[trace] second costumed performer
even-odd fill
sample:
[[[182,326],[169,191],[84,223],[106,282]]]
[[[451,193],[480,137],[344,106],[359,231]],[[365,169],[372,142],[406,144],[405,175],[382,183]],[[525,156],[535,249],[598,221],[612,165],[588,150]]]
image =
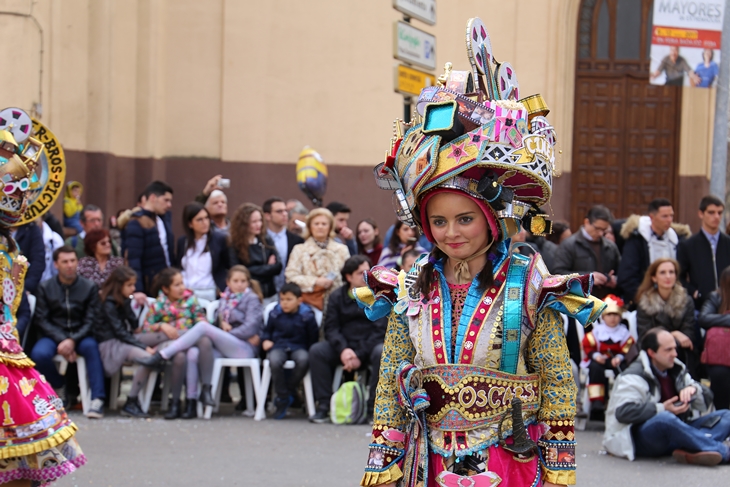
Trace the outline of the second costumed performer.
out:
[[[540,255],[522,256],[517,245],[510,247],[510,238],[524,226],[536,234],[550,233],[550,223],[538,209],[550,200],[553,174],[555,133],[545,118],[548,110],[540,95],[520,99],[516,75],[509,63],[496,64],[485,25],[476,17],[467,24],[467,50],[472,70],[453,71],[449,62],[436,87],[424,88],[417,103],[418,115],[413,125],[396,121],[395,134],[385,162],[374,169],[379,187],[393,190],[397,216],[407,224],[418,226],[436,247],[405,273],[375,266],[366,276],[367,287],[356,289],[356,296],[372,320],[389,315],[375,404],[372,442],[362,485],[436,486],[457,487],[565,485],[575,483],[575,449],[574,422],[576,389],[563,330],[562,312],[586,325],[599,317],[605,305],[591,295],[592,276],[551,276]]]
[[[24,297],[24,278],[29,265],[25,257],[19,255],[17,245],[11,234],[11,227],[30,222],[39,217],[52,206],[54,199],[62,192],[65,169],[63,151],[52,133],[17,107],[0,111],[0,178],[2,186],[2,197],[0,201],[0,278],[2,282],[2,295],[0,327],[0,417],[2,421],[0,440],[0,484],[14,486],[34,486],[45,485],[74,471],[85,463],[86,459],[75,439],[76,427],[67,416],[62,402],[46,379],[33,368],[34,364],[26,355],[19,343],[16,327],[18,309]],[[32,137],[34,124],[38,130]]]

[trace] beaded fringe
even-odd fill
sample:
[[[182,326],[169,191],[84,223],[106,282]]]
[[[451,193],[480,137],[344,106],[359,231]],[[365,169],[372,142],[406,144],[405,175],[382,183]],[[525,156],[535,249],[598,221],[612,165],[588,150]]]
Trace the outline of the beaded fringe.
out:
[[[397,464],[394,464],[383,472],[365,472],[365,473],[360,483],[361,486],[365,487],[390,483],[395,482],[403,477],[403,473]]]
[[[39,453],[46,450],[57,447],[75,435],[77,428],[75,424],[70,423],[49,437],[29,444],[15,445],[8,445],[0,448],[0,459],[26,456]]]

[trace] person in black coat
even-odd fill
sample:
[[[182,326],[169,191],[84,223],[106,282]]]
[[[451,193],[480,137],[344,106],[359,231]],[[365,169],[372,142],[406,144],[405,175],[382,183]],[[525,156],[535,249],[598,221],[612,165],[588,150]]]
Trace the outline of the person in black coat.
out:
[[[70,364],[76,361],[77,353],[85,358],[92,400],[90,410],[86,413],[88,417],[99,418],[103,416],[103,400],[106,396],[104,386],[104,372],[97,343],[93,335],[93,330],[97,322],[100,305],[98,287],[93,282],[77,274],[78,260],[74,249],[68,246],[63,246],[56,250],[53,255],[55,265],[59,272],[57,276],[43,282],[38,288],[33,324],[40,336],[30,355],[36,365],[36,369],[43,374],[51,385],[57,389],[64,386],[64,378],[59,373],[53,361],[55,354],[61,354]]]
[[[111,274],[102,287],[101,294],[102,307],[98,321],[93,331],[98,344],[105,375],[111,376],[120,371],[124,364],[130,362],[144,363],[155,351],[141,342],[133,332],[139,327],[139,320],[131,305],[132,301],[129,297],[134,291],[137,277],[135,271],[126,266],[118,266]],[[137,367],[133,376],[132,385],[125,404],[121,411],[123,415],[135,417],[149,417],[141,408],[138,397],[141,388],[146,384],[151,369],[147,367]],[[113,401],[118,391],[112,391]]]
[[[14,237],[18,246],[20,254],[26,257],[30,264],[25,277],[25,290],[32,294],[36,293],[46,266],[45,259],[45,248],[43,240],[43,230],[34,222],[21,225],[15,230]]]
[[[294,246],[303,243],[304,239],[300,236],[291,232],[287,229],[288,221],[288,212],[286,208],[286,204],[283,199],[276,197],[272,197],[265,201],[262,207],[267,230],[266,231],[268,236],[272,241],[277,251],[282,263],[282,270],[275,278],[275,284],[278,292],[286,282],[285,271],[289,257]]]
[[[276,295],[275,278],[282,270],[282,264],[273,242],[267,234],[263,224],[263,210],[257,205],[250,203],[245,203],[236,210],[231,221],[230,232],[229,263],[231,267],[235,265],[243,265],[248,268],[253,278],[259,282],[264,298],[268,298]]]
[[[698,320],[699,326],[706,330],[717,327],[730,328],[730,306],[730,268],[725,268],[721,274],[719,290],[711,293],[705,300]],[[730,367],[716,363],[706,363],[706,367],[711,383],[711,389],[714,394],[713,402],[717,410],[730,408]],[[730,356],[730,350],[725,350],[725,356]]]
[[[680,265],[680,281],[694,300],[696,310],[700,310],[704,301],[710,293],[716,290],[719,284],[719,277],[723,270],[730,265],[730,237],[720,231],[720,227],[724,206],[723,202],[715,196],[706,196],[700,201],[699,216],[701,223],[701,230],[691,237],[681,242],[678,247],[677,254],[677,259]]]
[[[330,295],[325,315],[324,328],[325,341],[318,342],[310,348],[310,367],[315,398],[318,404],[316,414],[309,420],[316,423],[326,422],[329,414],[334,369],[341,364],[346,372],[352,372],[370,367],[368,410],[368,415],[372,417],[379,374],[380,361],[387,324],[387,317],[371,322],[352,296],[352,289],[364,286],[363,273],[371,268],[366,257],[362,255],[355,255],[346,260],[341,273],[345,284]]]
[[[174,238],[170,222],[164,217],[172,205],[172,188],[161,181],[155,181],[148,186],[144,193],[144,202],[139,211],[134,212],[122,232],[123,246],[123,254],[127,263],[137,274],[136,290],[151,295],[152,281],[159,272],[175,263],[174,244]]]
[[[557,275],[582,274],[593,274],[594,282],[592,294],[600,299],[604,298],[616,288],[617,279],[615,275],[618,270],[621,257],[616,245],[604,236],[610,228],[612,216],[608,208],[602,205],[595,205],[587,213],[581,228],[560,244],[555,253],[554,265],[549,268],[552,273]]]
[[[648,210],[649,216],[632,215],[621,228],[620,234],[625,240],[618,272],[618,287],[623,291],[623,298],[626,303],[634,303],[638,289],[650,264],[658,258],[663,257],[675,259],[679,238],[678,234],[672,226],[674,212],[670,202],[662,198],[658,198],[649,203]]]
[[[183,214],[183,225],[186,235],[179,238],[177,244],[177,261],[176,266],[181,269],[186,288],[193,290],[201,299],[215,300],[217,294],[225,290],[227,272],[229,268],[229,253],[226,236],[222,233],[213,231],[209,214],[206,208],[200,202],[191,202],[184,207]]]

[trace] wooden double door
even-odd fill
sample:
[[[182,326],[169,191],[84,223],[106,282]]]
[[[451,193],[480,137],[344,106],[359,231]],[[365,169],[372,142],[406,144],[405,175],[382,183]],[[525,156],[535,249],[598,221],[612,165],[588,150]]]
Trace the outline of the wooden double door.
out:
[[[678,148],[681,90],[676,87],[650,85],[646,79],[628,77],[586,77],[576,79],[576,92],[572,184],[572,206],[571,225],[574,229],[581,224],[589,208],[597,203],[607,206],[618,219],[634,213],[645,214],[647,203],[656,197],[664,197],[676,202],[678,177]]]
[[[654,198],[664,197],[676,202],[678,194],[678,169],[681,104],[681,87],[650,85],[649,80],[649,54],[652,0],[583,0],[579,17],[571,180],[571,227],[576,231],[591,206],[602,203],[619,219],[634,213],[645,214],[647,205]]]

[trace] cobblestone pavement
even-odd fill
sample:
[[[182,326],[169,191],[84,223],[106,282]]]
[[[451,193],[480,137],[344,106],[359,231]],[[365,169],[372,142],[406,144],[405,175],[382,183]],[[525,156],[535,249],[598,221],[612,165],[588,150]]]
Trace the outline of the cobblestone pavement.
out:
[[[133,420],[110,414],[101,420],[91,421],[76,413],[71,413],[79,428],[78,438],[88,458],[87,466],[56,483],[58,487],[85,486],[118,487],[151,485],[158,486],[263,486],[272,487],[325,486],[357,486],[365,460],[369,435],[369,426],[354,426],[314,425],[306,421],[303,414],[297,411],[283,421],[268,420],[258,422],[231,412],[229,408],[210,420],[165,421],[159,416],[149,420]],[[730,466],[707,468],[678,465],[671,458],[631,462],[601,454],[601,431],[583,431],[578,433],[578,485],[595,487],[654,486],[667,485],[688,487],[728,485]]]

